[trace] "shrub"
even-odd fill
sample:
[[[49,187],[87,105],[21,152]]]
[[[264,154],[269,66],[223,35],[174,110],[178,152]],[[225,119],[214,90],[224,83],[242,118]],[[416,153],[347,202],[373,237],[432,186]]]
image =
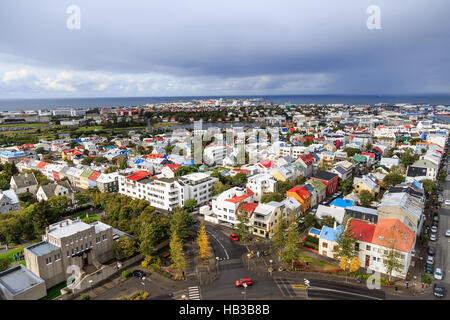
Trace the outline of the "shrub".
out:
[[[307,235],[305,239],[305,241],[312,242],[310,243],[317,244],[318,246],[319,242],[319,238],[308,235]]]
[[[144,292],[142,296],[143,300],[147,299],[149,297],[149,293],[148,292]]]
[[[84,295],[79,299],[82,300],[90,300],[90,295],[86,295],[88,294]]]
[[[428,285],[431,284],[431,279],[429,275],[425,273],[426,274],[422,274],[422,282],[428,284]]]
[[[125,280],[131,276],[131,271],[127,270],[124,270],[121,275],[123,277],[121,278]]]

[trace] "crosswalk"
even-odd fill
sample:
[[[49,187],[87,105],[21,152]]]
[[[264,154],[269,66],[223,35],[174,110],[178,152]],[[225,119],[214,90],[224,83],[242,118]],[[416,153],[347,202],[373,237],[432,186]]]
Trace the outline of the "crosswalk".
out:
[[[188,296],[189,300],[201,300],[200,295],[200,288],[198,286],[188,287]]]

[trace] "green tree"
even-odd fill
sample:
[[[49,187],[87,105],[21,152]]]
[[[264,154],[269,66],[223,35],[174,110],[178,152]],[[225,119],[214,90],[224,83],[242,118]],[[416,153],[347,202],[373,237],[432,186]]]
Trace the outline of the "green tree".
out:
[[[346,152],[348,157],[352,157],[356,154],[358,154],[362,151],[360,149],[356,148],[347,147],[346,149],[345,147],[343,151]]]
[[[198,172],[198,168],[197,168],[193,166],[180,166],[176,171],[175,175],[178,177],[186,175],[192,173]]]
[[[263,203],[267,203],[272,201],[281,202],[283,199],[283,195],[279,193],[275,192],[270,192],[272,193],[267,193],[262,196],[260,202]]]
[[[230,187],[229,185],[224,185],[222,182],[218,181],[217,182],[213,184],[211,191],[211,192],[213,196],[218,195],[231,188]]]
[[[273,248],[277,251],[283,249],[286,243],[286,235],[287,237],[286,229],[286,225],[283,219],[281,218],[280,218],[275,226],[274,233],[272,237],[272,244]]]
[[[194,199],[189,199],[185,201],[184,206],[185,210],[189,213],[192,213],[197,205],[197,201]]]
[[[285,180],[287,181],[278,181],[275,186],[275,191],[278,193],[285,195],[287,191],[294,187],[295,186],[293,182],[289,180]]]
[[[351,193],[353,189],[353,184],[352,180],[347,179],[345,180],[341,180],[339,183],[339,190],[343,191],[344,195],[347,195]]]
[[[443,169],[441,169],[438,174],[438,177],[439,181],[444,182],[446,181],[447,175],[447,170]]]
[[[391,234],[388,240],[391,244],[390,248],[384,250],[382,258],[384,267],[385,265],[386,272],[389,276],[389,281],[391,281],[392,276],[393,272],[400,272],[403,270],[404,266],[402,262],[401,255],[395,248],[397,240],[398,234],[399,234],[394,225],[390,231]]]
[[[247,181],[247,175],[245,173],[239,172],[241,173],[238,173],[232,177],[232,183],[233,187],[237,186],[241,186],[245,184]]]
[[[0,272],[7,270],[10,264],[10,261],[8,257],[0,257]]]
[[[359,192],[359,197],[361,206],[366,207],[370,207],[372,202],[374,199],[373,195],[367,190],[362,190],[364,191]]]
[[[422,184],[425,191],[427,195],[430,195],[438,191],[437,190],[436,182],[432,180],[426,179],[424,180],[418,181]]]
[[[288,230],[286,236],[286,244],[284,249],[282,252],[282,259],[284,263],[290,265],[291,269],[294,270],[294,263],[298,260],[299,252],[300,238],[300,234],[298,229],[297,222],[293,219],[291,219],[289,225]]]
[[[405,177],[403,175],[395,173],[388,173],[383,179],[383,186],[387,189],[391,187],[401,183],[405,181]]]
[[[333,227],[335,222],[336,221],[334,217],[329,216],[325,215],[327,216],[323,216],[320,221],[320,225],[323,226]]]
[[[114,242],[113,249],[114,254],[116,258],[120,260],[129,258],[134,255],[137,250],[135,241],[126,236],[121,236],[118,240]]]
[[[246,211],[244,210],[238,210],[237,215],[236,215],[239,222],[238,223],[235,227],[235,232],[239,239],[244,243],[248,241],[250,233],[248,225],[249,223],[249,217]]]
[[[305,227],[309,228],[310,227],[319,227],[319,224],[317,220],[315,215],[311,213],[309,213],[305,215],[304,219],[304,223]]]
[[[170,252],[171,258],[174,268],[180,272],[186,269],[186,262],[184,254],[183,246],[183,242],[182,239],[177,236],[177,232],[176,231],[171,234],[169,248],[170,246]]]
[[[342,226],[342,230],[337,236],[336,244],[337,244],[333,250],[334,254],[336,258],[340,259],[344,257],[350,260],[357,255],[355,248],[356,238],[353,238],[353,233],[352,228],[349,224],[348,215],[344,220]]]
[[[411,163],[412,165],[413,160],[413,156],[411,155],[411,151],[408,149],[402,156],[400,160],[400,162],[403,166],[403,167],[407,168]]]
[[[189,229],[192,225],[193,221],[188,212],[179,207],[176,207],[172,216],[170,220],[170,230],[171,234],[175,232],[176,232],[178,237],[183,241],[187,239],[189,235]]]

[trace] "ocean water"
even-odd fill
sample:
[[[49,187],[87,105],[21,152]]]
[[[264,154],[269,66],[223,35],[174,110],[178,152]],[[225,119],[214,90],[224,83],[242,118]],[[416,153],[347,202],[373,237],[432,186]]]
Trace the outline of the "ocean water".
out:
[[[0,111],[7,111],[49,109],[69,107],[74,108],[111,107],[119,107],[123,106],[127,107],[158,103],[185,101],[200,99],[239,98],[243,99],[260,98],[264,99],[267,103],[282,104],[286,103],[297,104],[363,104],[372,105],[380,103],[392,104],[399,103],[424,104],[437,105],[450,105],[450,95],[274,95],[270,96],[195,96],[173,97],[126,97],[82,98],[28,99],[0,99]]]

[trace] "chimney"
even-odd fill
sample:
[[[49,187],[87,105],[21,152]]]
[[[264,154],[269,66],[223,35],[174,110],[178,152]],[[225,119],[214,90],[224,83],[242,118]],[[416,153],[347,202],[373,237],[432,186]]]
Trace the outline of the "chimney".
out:
[[[337,224],[335,220],[334,222],[333,229],[336,230],[337,226]]]

